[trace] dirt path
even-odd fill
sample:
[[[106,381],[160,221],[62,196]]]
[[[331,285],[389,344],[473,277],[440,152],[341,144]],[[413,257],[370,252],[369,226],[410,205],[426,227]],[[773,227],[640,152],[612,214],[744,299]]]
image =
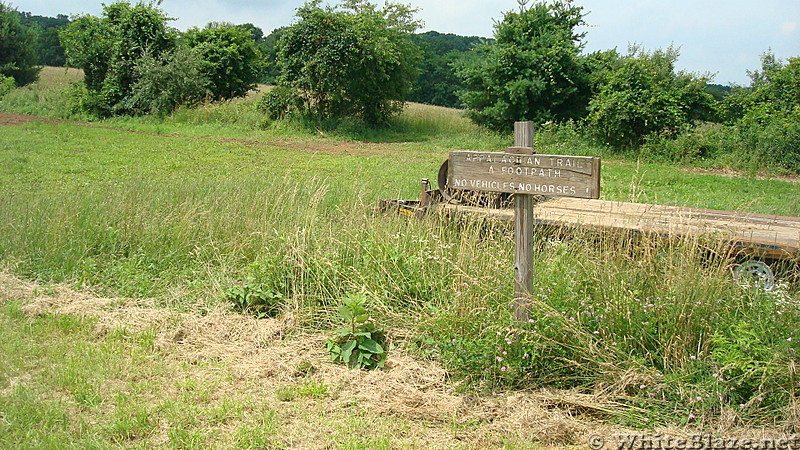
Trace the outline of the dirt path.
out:
[[[45,121],[50,119],[44,119],[40,117],[28,115],[9,113],[0,111],[0,125],[12,126],[21,125],[32,122],[39,121]]]
[[[263,146],[274,147],[311,152],[334,154],[355,155],[382,153],[390,151],[387,146],[380,144],[353,142],[322,141],[318,139],[303,139],[299,138],[277,139],[265,141],[242,138],[228,138],[212,136],[190,136],[177,134],[159,133],[136,130],[130,130],[122,128],[87,122],[73,122],[79,125],[94,128],[104,129],[127,133],[166,138],[179,138],[215,141],[225,143],[233,143],[256,147]],[[44,118],[30,115],[8,113],[0,111],[0,126],[16,126],[38,121],[51,123],[64,122],[64,120]]]

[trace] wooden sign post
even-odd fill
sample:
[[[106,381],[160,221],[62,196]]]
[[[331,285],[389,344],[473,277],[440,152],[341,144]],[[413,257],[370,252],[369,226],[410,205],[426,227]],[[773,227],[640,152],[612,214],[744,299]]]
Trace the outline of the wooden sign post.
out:
[[[588,198],[599,198],[600,184],[600,159],[596,157],[553,155],[535,154],[533,150],[533,122],[528,122],[515,122],[514,146],[502,152],[453,151],[449,153],[448,170],[448,184],[450,188],[476,191],[514,193],[515,202],[515,286],[514,315],[517,320],[524,321],[528,320],[528,300],[532,295],[534,268],[533,262],[534,200],[536,195]]]

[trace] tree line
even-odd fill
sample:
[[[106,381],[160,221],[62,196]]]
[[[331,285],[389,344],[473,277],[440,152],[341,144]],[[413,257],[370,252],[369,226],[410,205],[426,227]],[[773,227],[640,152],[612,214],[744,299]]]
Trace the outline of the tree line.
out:
[[[461,84],[453,68],[453,63],[465,54],[476,44],[487,39],[473,36],[468,37],[449,33],[445,34],[434,31],[421,33],[413,33],[408,36],[422,51],[419,75],[407,99],[409,101],[434,105],[459,108],[463,105],[457,94]],[[18,12],[21,26],[28,28],[34,37],[31,52],[35,59],[34,66],[51,66],[62,67],[67,65],[65,50],[58,35],[72,23],[69,16],[62,14],[52,17],[35,15],[30,12]],[[277,62],[277,42],[284,34],[288,27],[280,27],[265,35],[262,29],[251,23],[235,25],[248,31],[264,59],[259,83],[274,84],[280,72],[280,67]],[[35,78],[29,78],[22,83],[27,84]]]
[[[800,112],[798,57],[782,61],[767,53],[763,56],[761,69],[749,73],[753,82],[748,87],[712,85],[709,78],[675,69],[679,53],[675,48],[648,50],[633,45],[624,54],[615,49],[585,54],[584,9],[569,0],[523,2],[496,22],[493,39],[417,32],[420,25],[413,8],[390,2],[381,7],[364,0],[343,0],[337,5],[323,5],[320,0],[312,0],[298,9],[295,23],[266,35],[254,24],[213,23],[181,33],[167,25],[169,20],[155,3],[115,3],[105,6],[100,17],[86,15],[70,20],[61,15],[53,20],[16,12],[10,6],[0,3],[1,30],[17,29],[16,33],[0,31],[1,58],[18,53],[16,60],[0,60],[0,72],[21,85],[32,80],[43,55],[29,52],[44,35],[40,30],[57,29],[65,63],[85,70],[83,88],[74,94],[81,109],[96,115],[167,113],[182,105],[241,96],[261,81],[276,85],[259,104],[273,120],[298,115],[319,120],[353,117],[370,125],[388,124],[408,100],[465,108],[472,121],[491,129],[507,131],[515,120],[529,120],[538,123],[577,123],[592,136],[618,149],[639,148],[695,132],[697,123],[717,123],[731,128],[726,133],[739,133],[733,143],[748,141],[742,130],[775,129],[769,149],[764,150],[771,162],[795,170],[800,169],[798,117]]]

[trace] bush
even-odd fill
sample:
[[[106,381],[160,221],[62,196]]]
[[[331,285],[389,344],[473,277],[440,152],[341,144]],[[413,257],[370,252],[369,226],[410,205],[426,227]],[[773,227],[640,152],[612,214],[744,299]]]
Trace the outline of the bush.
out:
[[[78,18],[62,32],[61,37],[69,64],[84,69],[84,82],[89,100],[81,103],[88,108],[88,112],[101,117],[137,113],[131,106],[132,102],[129,97],[138,79],[137,68],[144,57],[159,59],[175,48],[177,32],[167,27],[168,17],[152,3],[132,5],[122,2],[104,6],[102,18],[87,15]]]
[[[214,100],[221,100],[245,96],[247,92],[255,88],[263,70],[263,57],[251,35],[247,29],[227,23],[210,23],[204,29],[191,28],[185,34],[186,43],[191,47],[196,48],[204,63],[202,70],[210,82],[209,87],[211,95]]]
[[[496,130],[508,131],[515,121],[526,120],[542,123],[552,120],[559,121],[584,117],[589,95],[589,84],[580,55],[582,35],[574,30],[583,24],[582,8],[573,6],[570,0],[551,3],[539,2],[528,8],[523,0],[519,11],[505,12],[503,21],[495,25],[495,41],[478,47],[470,55],[459,62],[457,73],[466,86],[460,97],[469,111],[469,117],[477,123]]]
[[[682,72],[675,72],[674,64],[678,57],[678,51],[672,48],[647,53],[634,46],[618,68],[610,71],[606,82],[590,103],[588,120],[597,134],[609,144],[625,148],[637,147],[642,144],[647,136],[653,133],[674,133],[698,120],[704,120],[711,116],[713,108],[713,97],[705,91],[707,79]]]
[[[182,105],[190,106],[199,103],[208,96],[209,81],[202,71],[204,62],[200,54],[196,49],[181,48],[174,51],[166,53],[160,58],[155,58],[145,54],[138,62],[134,70],[136,82],[132,85],[131,92],[125,99],[125,108],[135,114],[153,114],[162,115],[169,114]]]
[[[259,104],[259,109],[267,114],[271,120],[279,120],[302,111],[304,102],[302,97],[292,88],[284,86],[277,86],[272,89],[263,96]]]
[[[737,154],[742,158],[742,148],[736,128],[719,124],[705,122],[693,128],[688,128],[676,135],[672,132],[656,133],[648,136],[641,148],[639,154],[647,160],[660,162],[686,164],[691,164],[718,158],[724,155]]]
[[[17,86],[27,85],[37,80],[40,67],[35,66],[37,59],[37,35],[35,31],[21,23],[19,13],[4,2],[0,2],[0,76],[13,78]]]
[[[771,107],[762,108],[751,110],[737,125],[744,147],[749,150],[759,163],[769,166],[776,166],[796,172],[800,172],[800,105],[792,111],[770,111]]]
[[[14,90],[16,84],[14,78],[6,76],[0,75],[0,98]]]
[[[382,10],[362,0],[346,1],[336,8],[320,6],[320,0],[314,0],[298,9],[299,21],[287,29],[279,43],[278,60],[283,72],[277,84],[293,89],[302,100],[306,111],[317,119],[356,117],[369,124],[385,123],[403,108],[404,101],[417,74],[416,67],[419,51],[407,36],[417,28],[418,24],[413,18],[414,11],[400,5],[388,3]]]

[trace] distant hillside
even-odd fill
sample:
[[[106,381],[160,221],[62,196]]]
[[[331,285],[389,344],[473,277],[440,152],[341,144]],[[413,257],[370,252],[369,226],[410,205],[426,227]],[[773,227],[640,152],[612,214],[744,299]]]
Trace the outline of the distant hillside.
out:
[[[732,86],[716,84],[708,83],[706,85],[706,92],[710,93],[718,102],[722,100],[731,94]]]
[[[59,30],[68,25],[70,21],[67,15],[60,14],[55,17],[33,15],[29,12],[20,12],[21,22],[37,30],[38,36],[38,59],[37,64],[49,66],[64,66],[66,62],[64,50],[60,43],[58,35]]]
[[[411,35],[411,40],[422,49],[422,60],[420,66],[420,74],[410,95],[407,100],[420,103],[452,107],[460,107],[461,103],[456,93],[461,87],[461,83],[455,75],[452,64],[477,44],[486,40],[485,38],[440,33],[435,31],[429,31],[424,33]],[[286,31],[286,26],[274,30],[268,35],[258,40],[262,50],[265,54],[267,65],[262,83],[273,84],[279,75],[279,71],[276,62],[276,43]]]
[[[460,58],[473,47],[487,39],[473,36],[466,37],[453,34],[444,34],[434,31],[429,31],[424,33],[411,35],[411,40],[417,44],[423,52],[423,57],[421,65],[421,72],[408,100],[421,103],[452,107],[460,107],[461,103],[457,95],[458,90],[462,87],[460,80],[456,77],[452,64]]]

